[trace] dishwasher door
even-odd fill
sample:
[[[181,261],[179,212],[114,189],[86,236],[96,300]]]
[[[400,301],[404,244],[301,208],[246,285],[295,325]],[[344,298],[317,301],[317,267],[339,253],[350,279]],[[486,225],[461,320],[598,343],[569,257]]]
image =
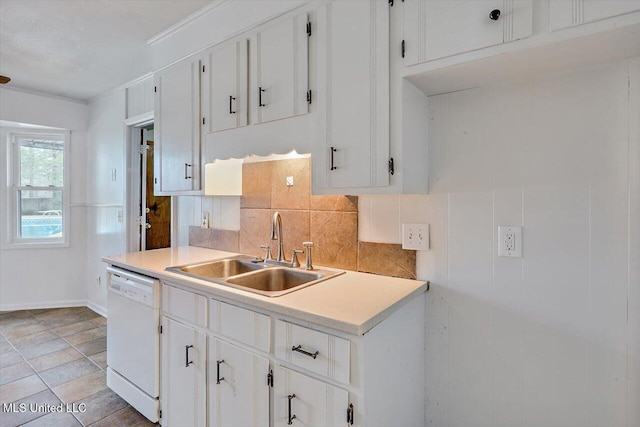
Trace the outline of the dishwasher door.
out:
[[[109,267],[107,337],[107,364],[109,369],[116,372],[123,378],[152,398],[159,398],[159,284],[157,280],[126,271]]]

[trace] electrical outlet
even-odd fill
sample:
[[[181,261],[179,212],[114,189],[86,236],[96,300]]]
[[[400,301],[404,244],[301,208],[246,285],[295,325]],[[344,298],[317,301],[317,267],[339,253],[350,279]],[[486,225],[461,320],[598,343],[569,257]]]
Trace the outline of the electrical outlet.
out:
[[[208,229],[209,227],[209,212],[206,211],[202,213],[201,226],[202,229]]]
[[[402,224],[402,249],[419,250],[429,250],[429,228],[428,224]]]
[[[509,257],[513,257],[522,258],[522,227],[516,226],[498,226],[498,256]]]

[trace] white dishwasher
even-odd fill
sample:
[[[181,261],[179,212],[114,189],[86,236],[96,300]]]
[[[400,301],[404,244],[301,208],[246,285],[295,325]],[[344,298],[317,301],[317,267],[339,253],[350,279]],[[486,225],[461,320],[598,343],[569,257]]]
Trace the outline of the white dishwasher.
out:
[[[160,285],[158,280],[115,267],[107,267],[108,281],[107,353],[107,385],[153,423],[159,421],[159,339]]]

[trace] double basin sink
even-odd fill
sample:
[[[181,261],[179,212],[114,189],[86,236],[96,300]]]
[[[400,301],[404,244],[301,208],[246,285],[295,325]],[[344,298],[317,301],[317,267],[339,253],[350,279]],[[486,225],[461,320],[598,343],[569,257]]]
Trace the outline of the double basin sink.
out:
[[[169,267],[165,270],[172,272],[252,292],[271,297],[277,297],[323,281],[344,273],[344,271],[314,270],[309,271],[302,269],[266,264],[260,260],[243,255],[235,257],[181,266]]]

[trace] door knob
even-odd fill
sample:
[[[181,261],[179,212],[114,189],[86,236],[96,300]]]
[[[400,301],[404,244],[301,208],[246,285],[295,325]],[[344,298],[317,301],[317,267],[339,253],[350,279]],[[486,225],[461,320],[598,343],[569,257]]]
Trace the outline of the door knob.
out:
[[[147,222],[145,224],[145,229],[149,229],[151,228],[151,224]]]

